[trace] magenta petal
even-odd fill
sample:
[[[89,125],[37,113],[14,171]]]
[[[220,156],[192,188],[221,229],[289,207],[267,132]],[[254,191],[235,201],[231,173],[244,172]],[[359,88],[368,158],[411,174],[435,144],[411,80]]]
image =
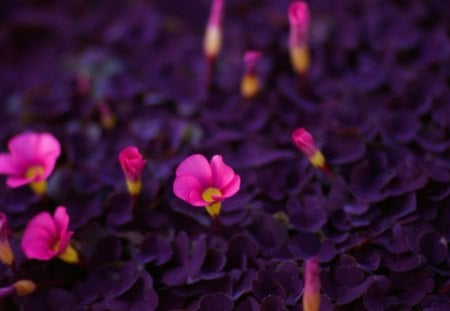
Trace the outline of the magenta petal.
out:
[[[25,230],[21,244],[24,252],[28,258],[32,258],[46,260],[55,255],[53,248],[58,239],[56,228],[52,218],[49,213],[43,212],[34,217],[28,224]]]
[[[221,189],[222,195],[225,198],[231,197],[233,195],[239,190],[240,186],[240,176],[236,174],[232,181],[227,185]]]
[[[57,159],[60,155],[61,151],[60,143],[58,141],[54,136],[50,134],[45,133],[43,134],[39,134],[34,146],[33,154],[35,158],[36,158],[38,162],[43,164],[45,168],[44,174],[41,177],[42,180],[45,180],[50,175],[54,168]]]
[[[53,219],[55,226],[58,238],[61,239],[64,237],[67,231],[69,223],[69,217],[66,211],[66,208],[62,206],[58,206],[54,213]]]
[[[229,184],[233,179],[235,176],[235,174],[232,168],[224,163],[223,160],[222,156],[218,155],[216,155],[211,159],[211,163],[212,179],[213,187],[220,189],[225,186]]]
[[[207,160],[204,156],[199,154],[195,154],[187,158],[181,162],[176,171],[176,176],[184,175],[188,175],[198,180],[202,187],[208,187],[211,183],[211,168]]]
[[[205,206],[209,204],[211,203],[204,201],[201,195],[201,192],[196,190],[192,190],[189,195],[189,203],[194,206]]]
[[[20,174],[22,170],[21,171],[20,167],[17,162],[11,155],[7,154],[0,154],[0,174],[16,175]]]
[[[184,200],[190,203],[190,198],[191,192],[195,191],[197,192],[201,192],[202,187],[197,179],[189,175],[179,175],[181,176],[177,176],[174,182],[173,186],[173,190],[176,196],[183,200]]]
[[[16,136],[9,140],[8,144],[8,148],[10,151],[13,157],[17,157],[26,161],[31,161],[34,157],[34,147],[38,138],[38,134],[34,133],[24,133]]]
[[[48,260],[52,258],[56,255],[56,252],[52,249],[52,245],[48,244],[48,241],[40,239],[34,238],[36,239],[25,239],[25,237],[22,241],[22,248],[27,258],[34,259],[44,260]]]
[[[73,234],[73,231],[68,231],[70,232],[65,232],[61,237],[58,250],[57,249],[57,254],[60,254],[64,252],[69,245],[70,240]]]
[[[6,183],[8,187],[14,188],[22,186],[31,182],[32,180],[30,179],[18,176],[12,176],[7,178]]]

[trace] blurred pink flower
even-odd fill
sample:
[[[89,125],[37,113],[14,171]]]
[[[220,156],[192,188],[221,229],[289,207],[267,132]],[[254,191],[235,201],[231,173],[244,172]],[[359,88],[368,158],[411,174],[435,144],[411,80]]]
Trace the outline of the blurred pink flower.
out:
[[[222,20],[224,8],[224,0],[213,0],[212,3],[209,17],[204,38],[204,53],[207,58],[212,60],[218,57],[222,44]]]
[[[309,69],[310,63],[310,59],[308,47],[308,34],[310,21],[309,20],[309,8],[307,3],[302,1],[293,1],[288,9],[288,17],[290,26],[289,43],[289,51],[292,65],[296,73],[302,75],[306,74]]]
[[[213,156],[209,164],[204,155],[196,154],[187,158],[181,162],[176,171],[176,177],[173,187],[174,192],[178,197],[194,206],[205,206],[209,214],[214,217],[219,216],[221,205],[221,201],[234,195],[240,189],[240,177],[234,172],[232,168],[227,165],[223,162],[222,156],[218,155]]]
[[[48,133],[38,133],[28,132],[13,137],[8,143],[8,148],[11,153],[0,153],[0,174],[4,174],[9,176],[7,180],[7,185],[12,188],[18,187],[26,184],[30,184],[35,192],[39,194],[44,194],[46,187],[46,180],[52,172],[55,166],[57,160],[61,152],[60,144],[54,136]]]
[[[68,231],[69,220],[70,220],[65,207],[59,206],[55,211],[53,217],[47,212],[42,212],[31,219],[26,228],[23,237],[21,245],[26,256],[31,259],[48,260],[54,257],[58,257],[63,260],[71,263],[78,262],[78,255],[74,249],[70,246],[70,239],[73,234],[73,231]]]
[[[320,304],[320,280],[319,276],[320,270],[319,264],[317,258],[313,257],[305,260],[304,271],[305,283],[303,295],[303,311],[318,311]]]

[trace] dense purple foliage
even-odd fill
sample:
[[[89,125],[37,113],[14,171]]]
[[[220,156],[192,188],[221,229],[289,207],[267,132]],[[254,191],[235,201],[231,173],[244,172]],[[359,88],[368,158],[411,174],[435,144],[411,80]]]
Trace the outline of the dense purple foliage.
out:
[[[39,286],[35,293],[24,297],[11,296],[0,302],[0,306],[9,310],[215,310],[300,310],[304,280],[303,260],[317,255],[321,268],[321,310],[448,310],[450,305],[450,255],[447,248],[450,237],[450,12],[447,1],[437,0],[321,0],[309,1],[311,14],[310,43],[312,64],[306,81],[296,77],[289,63],[287,7],[290,1],[228,0],[224,20],[224,43],[211,84],[206,83],[202,39],[211,1],[141,1],[30,0],[26,1],[3,1],[0,16],[0,149],[5,151],[8,139],[26,130],[51,132],[62,144],[62,155],[49,179],[47,196],[41,200],[27,188],[10,189],[0,181],[0,210],[6,214],[13,235],[9,238],[16,257],[16,272],[0,266],[0,286],[7,286],[20,277],[33,280]],[[175,167],[192,153],[220,154],[242,179],[241,191],[222,204],[221,231],[214,228],[204,208],[194,208],[172,194]],[[72,239],[81,256],[80,265],[70,265],[57,259],[47,262],[26,260],[20,247],[21,234],[28,221],[40,211],[52,211],[59,205],[65,205],[71,220]],[[142,192],[135,202],[128,194],[117,155],[128,145],[136,145],[148,161],[142,176]],[[312,166],[290,141],[292,131],[300,126],[310,130],[328,162],[333,179]],[[256,98],[244,101],[238,91],[244,68],[241,56],[249,49],[262,51],[263,58],[257,70],[262,80],[262,93]],[[108,114],[115,117],[111,124],[102,119]]]

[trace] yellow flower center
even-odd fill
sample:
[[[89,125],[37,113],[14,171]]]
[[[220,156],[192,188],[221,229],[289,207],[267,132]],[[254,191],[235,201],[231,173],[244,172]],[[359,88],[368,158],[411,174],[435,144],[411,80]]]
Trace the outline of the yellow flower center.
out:
[[[26,174],[25,172],[25,177],[33,180],[30,185],[32,189],[35,193],[39,195],[43,195],[45,193],[46,189],[46,182],[45,180],[39,181],[33,181],[36,179],[40,177],[44,174],[44,167],[39,165],[34,165],[27,169]]]
[[[43,175],[44,173],[44,169],[42,166],[38,165],[34,165],[27,169],[26,174],[25,172],[25,177],[30,179],[34,179],[39,177]]]
[[[220,196],[218,197],[222,196],[222,194],[219,189],[212,187],[210,187],[203,191],[202,196],[203,200],[207,202],[208,202],[212,203],[206,206],[207,213],[208,212],[209,213],[211,217],[216,217],[219,215],[221,208],[221,202],[215,202],[215,199],[212,197]]]
[[[222,194],[219,189],[212,187],[210,187],[203,191],[202,196],[203,200],[204,200],[207,202],[213,202],[216,200],[212,197],[215,196],[219,196],[219,198]]]

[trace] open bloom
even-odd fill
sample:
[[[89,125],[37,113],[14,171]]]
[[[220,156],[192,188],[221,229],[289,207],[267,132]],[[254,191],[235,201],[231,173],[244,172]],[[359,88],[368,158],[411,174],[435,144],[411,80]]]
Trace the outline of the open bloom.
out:
[[[209,214],[213,217],[217,217],[220,213],[221,203],[224,199],[228,198],[235,194],[240,189],[240,177],[234,172],[232,168],[227,165],[223,162],[222,156],[218,155],[213,156],[209,164],[204,155],[197,154],[190,156],[180,163],[176,171],[176,177],[173,187],[174,192],[178,197],[194,206],[205,206]]]
[[[298,148],[307,156],[312,165],[325,171],[328,172],[328,168],[326,163],[325,158],[320,150],[318,149],[312,136],[306,129],[302,128],[298,128],[292,133],[292,137],[293,141]]]
[[[59,156],[61,152],[60,144],[54,136],[48,133],[38,133],[28,132],[13,137],[8,143],[9,153],[0,153],[0,174],[4,174],[9,176],[6,182],[9,187],[13,188],[21,186],[26,184],[30,184],[34,192],[40,195],[44,194],[46,189],[46,180],[52,172]]]
[[[245,64],[245,72],[241,82],[241,93],[243,97],[247,98],[251,98],[255,96],[259,93],[260,89],[260,83],[259,78],[256,72],[256,68],[262,57],[261,52],[257,51],[247,51],[244,55],[243,59]]]
[[[222,19],[224,7],[224,0],[213,0],[212,3],[210,14],[206,28],[204,40],[204,53],[207,59],[212,60],[216,59],[220,51],[222,44]]]
[[[304,268],[305,281],[305,285],[303,295],[303,311],[318,311],[320,304],[320,281],[319,276],[320,268],[318,263],[317,258],[313,257],[306,260]]]
[[[147,161],[143,159],[142,155],[136,147],[132,146],[123,149],[119,155],[119,161],[125,176],[128,190],[131,195],[138,195],[141,190],[142,186],[141,179],[141,175],[144,167]]]
[[[9,230],[7,224],[7,219],[5,214],[1,213],[0,214],[0,261],[4,264],[10,266],[11,266],[14,260],[14,255],[12,251],[7,236],[8,238]]]
[[[296,1],[291,3],[288,9],[288,17],[290,26],[289,47],[291,62],[294,69],[297,74],[304,74],[308,71],[310,62],[309,56],[308,45],[309,17],[309,12],[308,3],[301,1]]]
[[[54,213],[53,217],[47,212],[42,212],[31,219],[26,228],[23,237],[21,245],[26,256],[31,259],[46,260],[56,257],[70,263],[77,263],[79,260],[77,252],[70,244],[70,239],[73,234],[73,231],[68,231],[69,219],[65,207],[59,206]]]

